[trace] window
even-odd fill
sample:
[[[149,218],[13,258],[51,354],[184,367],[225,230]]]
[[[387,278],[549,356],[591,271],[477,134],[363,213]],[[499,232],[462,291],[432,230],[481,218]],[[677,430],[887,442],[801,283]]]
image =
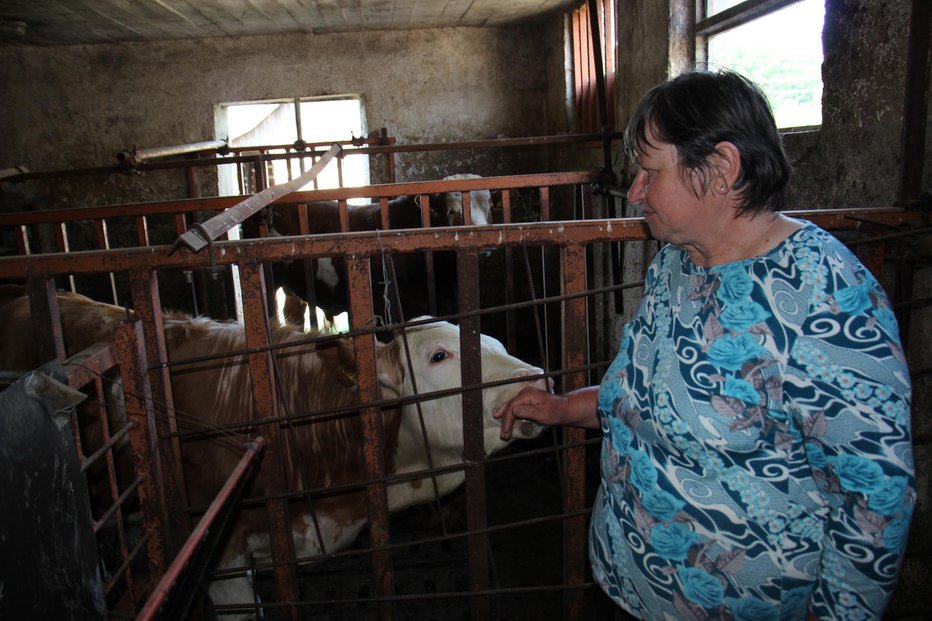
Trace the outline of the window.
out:
[[[216,107],[215,121],[217,136],[228,140],[230,148],[247,148],[243,153],[283,153],[294,150],[295,143],[299,138],[306,143],[332,143],[364,136],[366,131],[361,102],[356,96],[336,99],[299,99],[221,104]],[[329,164],[315,180],[302,189],[320,189],[369,185],[369,162],[367,154],[350,154]],[[259,188],[255,186],[252,162],[237,165],[227,164],[218,166],[219,193],[223,196],[255,193]],[[266,163],[268,185],[276,185],[298,177],[313,166],[312,158],[277,159]],[[237,317],[242,320],[242,302],[236,265],[232,266]],[[276,292],[275,302],[279,319],[283,320],[284,293],[280,287]],[[348,331],[348,315],[344,313],[337,318],[336,330]],[[239,239],[240,232],[238,227],[228,232],[230,239]],[[323,312],[316,308],[317,325],[324,325]],[[305,314],[305,329],[310,327],[309,309]],[[367,199],[349,199],[349,203],[367,203]]]
[[[228,139],[231,148],[278,146],[261,150],[266,153],[285,153],[299,138],[306,143],[322,143],[348,140],[365,134],[361,101],[355,97],[335,99],[301,99],[222,104],[217,107],[216,122],[218,137]],[[359,154],[344,158],[338,167],[336,161],[326,167],[316,181],[304,189],[343,187],[369,185],[369,167],[368,156]],[[252,174],[241,174],[251,170],[253,164],[244,164],[238,172],[234,166],[222,165],[219,170],[221,195],[249,194],[256,191]],[[273,160],[267,164],[266,171],[269,186],[286,182],[299,176],[314,164],[311,158]]]
[[[824,0],[705,0],[698,5],[704,7],[705,17],[697,22],[697,61],[706,60],[710,67],[727,67],[745,75],[760,85],[769,98],[779,128],[821,125],[821,102],[822,90],[821,67],[823,59],[822,32],[824,21]]]
[[[584,3],[572,12],[571,30],[576,131],[582,133],[612,131],[614,124],[616,61],[615,0],[596,0],[597,21],[598,29],[597,35],[600,46],[600,58],[605,77],[606,128],[600,127],[600,105],[597,84],[597,58],[594,53],[592,21],[588,3]]]

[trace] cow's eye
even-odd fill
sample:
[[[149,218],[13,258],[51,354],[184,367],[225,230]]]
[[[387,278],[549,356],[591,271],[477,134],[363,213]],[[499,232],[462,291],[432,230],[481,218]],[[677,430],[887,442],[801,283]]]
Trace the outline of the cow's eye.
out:
[[[431,359],[431,363],[440,363],[448,357],[448,353],[443,350],[438,350],[432,354]]]

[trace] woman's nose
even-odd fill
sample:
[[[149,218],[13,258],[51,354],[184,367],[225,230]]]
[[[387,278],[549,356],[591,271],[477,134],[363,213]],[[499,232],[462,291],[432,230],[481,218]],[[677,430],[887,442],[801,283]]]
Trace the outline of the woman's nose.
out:
[[[645,197],[645,183],[646,175],[643,170],[639,170],[636,175],[628,191],[627,196],[628,203],[633,204],[639,203],[643,201]]]

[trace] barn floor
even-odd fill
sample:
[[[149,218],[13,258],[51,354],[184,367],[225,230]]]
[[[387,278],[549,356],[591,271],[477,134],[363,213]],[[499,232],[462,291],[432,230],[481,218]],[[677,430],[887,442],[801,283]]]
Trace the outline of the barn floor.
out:
[[[450,621],[471,619],[470,597],[455,594],[468,592],[468,551],[465,537],[416,543],[393,552],[395,591],[400,599],[394,603],[395,620]],[[488,505],[488,522],[490,526],[558,514],[562,511],[557,466],[554,454],[545,454],[490,463],[487,471]],[[491,589],[502,590],[525,587],[557,586],[562,584],[562,525],[559,519],[489,534]],[[375,620],[379,619],[377,604],[362,601],[372,596],[369,554],[363,554],[328,560],[322,564],[302,569],[299,576],[304,600],[358,600],[353,603],[328,603],[303,609],[304,616],[318,621]],[[563,618],[563,590],[555,589],[524,593],[507,593],[493,597],[488,601],[489,618],[495,620],[558,620]],[[434,508],[422,506],[394,515],[391,522],[392,543],[423,540],[443,536],[440,521]],[[444,500],[443,518],[449,534],[465,532],[465,494],[460,490]],[[611,619],[611,604],[594,588],[585,592],[592,619]],[[270,575],[262,575],[256,582],[256,589],[263,601],[274,601],[274,586]],[[549,437],[505,449],[511,453],[549,446],[553,440]],[[368,534],[363,532],[353,549],[365,550],[369,545]]]

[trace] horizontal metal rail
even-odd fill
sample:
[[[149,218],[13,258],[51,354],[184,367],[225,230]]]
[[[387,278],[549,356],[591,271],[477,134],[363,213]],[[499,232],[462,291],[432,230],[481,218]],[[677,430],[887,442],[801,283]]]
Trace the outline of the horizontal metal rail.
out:
[[[601,178],[599,174],[588,172],[559,172],[553,173],[485,177],[474,179],[429,181],[398,183],[293,192],[271,202],[277,205],[306,203],[325,200],[347,200],[353,198],[390,198],[403,195],[420,195],[454,191],[517,189],[592,183]],[[124,217],[134,217],[207,211],[221,211],[233,207],[244,200],[246,196],[236,196],[183,199],[94,207],[76,208],[7,213],[0,214],[0,226],[9,226],[94,220]]]
[[[227,140],[216,140],[177,145],[147,148],[140,149],[135,147],[131,149],[118,152],[116,156],[118,162],[126,166],[134,167],[148,160],[177,155],[207,151],[222,151],[228,147]]]
[[[363,155],[407,153],[445,150],[450,151],[475,149],[518,148],[540,148],[559,145],[597,143],[607,140],[619,140],[623,136],[619,133],[593,133],[589,134],[570,134],[554,136],[540,136],[445,143],[433,143],[398,145],[394,143],[395,139],[382,137],[342,141],[337,142],[346,147],[345,155]],[[320,155],[313,147],[322,143],[308,143],[307,149],[278,154],[242,155],[142,163],[131,170],[141,172],[185,168],[211,167],[228,164],[254,162],[258,156],[263,162],[269,161],[313,157]],[[0,182],[20,182],[46,179],[127,173],[130,169],[119,165],[44,171],[28,171],[23,166],[4,170],[10,174],[0,178]],[[294,145],[272,145],[235,148],[230,148],[230,152],[294,149]],[[357,142],[373,146],[358,146]]]
[[[250,261],[280,261],[337,255],[354,256],[372,256],[388,249],[395,252],[433,251],[453,249],[473,251],[509,245],[564,245],[652,240],[643,217],[576,221],[554,221],[486,226],[441,227],[428,230],[408,229],[373,232],[356,232],[249,240],[215,242],[210,257],[197,254],[173,253],[173,247],[166,245],[122,249],[118,252],[101,250],[33,255],[25,262],[22,257],[0,257],[0,278],[23,278],[31,274],[85,274],[179,268],[204,268]],[[873,220],[895,225],[922,223],[923,214],[894,208],[854,210],[822,210],[787,212],[791,216],[807,219],[829,230],[861,230],[865,224],[850,219],[850,215],[861,216],[869,214]]]

